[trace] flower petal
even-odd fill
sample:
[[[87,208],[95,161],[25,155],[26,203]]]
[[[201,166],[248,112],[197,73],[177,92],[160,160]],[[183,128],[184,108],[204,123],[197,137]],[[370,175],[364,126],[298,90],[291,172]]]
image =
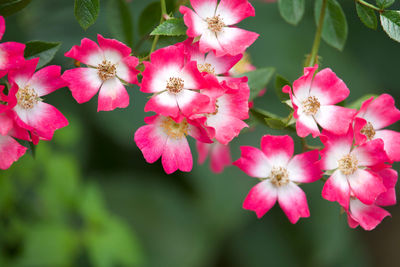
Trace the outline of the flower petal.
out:
[[[350,195],[350,187],[347,178],[338,170],[332,174],[332,175],[326,182],[324,185],[322,192],[322,197],[327,200],[330,201],[337,201],[340,205],[346,209],[348,209],[349,205]]]
[[[389,160],[384,150],[384,142],[380,139],[374,139],[359,146],[353,149],[352,154],[357,158],[359,166],[372,166],[386,162]]]
[[[350,208],[351,214],[352,219],[359,223],[362,228],[369,231],[374,229],[386,216],[390,216],[390,213],[383,209],[375,205],[366,205],[359,201],[355,199],[356,200],[351,200],[350,204]]]
[[[400,161],[400,133],[395,131],[389,130],[378,130],[380,131],[376,131],[375,138],[380,138],[383,140],[384,144],[384,149],[390,160],[391,161]]]
[[[222,31],[217,33],[217,38],[219,43],[223,50],[224,51],[216,50],[215,51],[216,56],[223,56],[227,54],[233,56],[243,53],[249,46],[253,44],[256,39],[258,38],[259,34],[234,27],[224,27]]]
[[[294,150],[294,144],[293,140],[290,136],[286,135],[284,136],[280,136],[264,135],[261,140],[261,148],[266,157],[268,161],[272,166],[277,166],[286,167],[293,154]]]
[[[275,205],[277,198],[277,194],[278,192],[276,187],[267,179],[259,183],[251,189],[245,199],[243,204],[243,208],[247,210],[251,210],[255,212],[258,218],[260,218],[266,213]]]
[[[255,16],[255,11],[253,6],[246,0],[221,0],[218,6],[216,11],[216,15],[220,15],[226,25],[232,25],[237,23],[250,16]]]
[[[129,104],[129,96],[124,85],[120,81],[120,80],[115,77],[105,81],[102,85],[100,89],[98,101],[98,111],[109,111],[113,110],[117,108],[126,108]]]
[[[137,76],[140,71],[134,68],[138,65],[138,61],[139,62],[137,58],[132,56],[128,56],[128,57],[123,58],[118,64],[116,68],[116,75],[121,79],[129,83],[134,84],[138,84]]]
[[[280,206],[292,224],[295,224],[301,217],[305,218],[310,216],[309,210],[305,193],[297,185],[292,182],[290,182],[286,185],[278,188],[278,201]]]
[[[338,168],[338,161],[346,155],[349,154],[352,147],[353,139],[353,132],[350,126],[346,135],[338,135],[331,133],[327,131],[323,131],[321,136],[321,140],[324,145],[324,149],[320,151],[321,155],[321,168],[324,170],[332,170]]]
[[[24,155],[27,149],[27,148],[21,145],[15,140],[10,136],[4,136],[0,135],[0,169],[4,170],[7,169],[22,156]]]
[[[51,93],[60,88],[67,86],[66,82],[61,78],[61,67],[53,65],[41,69],[35,73],[33,75],[29,82],[30,87],[34,88],[40,97]]]
[[[185,24],[188,28],[186,32],[186,34],[190,37],[196,37],[202,35],[204,31],[208,30],[208,26],[206,22],[197,14],[192,10],[189,8],[185,6],[180,6],[180,10],[179,8],[180,13],[184,15],[183,19]]]
[[[75,100],[79,103],[83,103],[89,101],[99,90],[102,84],[102,80],[100,78],[98,74],[97,69],[91,68],[76,68],[74,69],[67,70],[63,73],[62,77],[68,84],[68,86]]]
[[[217,0],[191,0],[190,2],[192,6],[195,11],[201,18],[205,19],[214,16],[217,6]]]
[[[262,151],[256,148],[248,146],[241,146],[241,158],[232,163],[246,173],[248,175],[254,177],[262,178],[266,178],[270,174],[271,168],[265,155]]]
[[[315,181],[321,178],[322,174],[320,167],[318,163],[319,155],[319,150],[313,150],[301,154],[295,155],[290,161],[287,166],[287,168],[289,175],[289,179],[292,181],[302,183],[310,183]]]
[[[69,51],[65,53],[65,56],[68,57],[72,58],[87,65],[94,66],[96,66],[100,64],[104,59],[103,52],[95,42],[89,39],[85,38],[81,40],[81,42],[80,46],[76,45],[72,47]]]
[[[193,165],[193,161],[192,156],[189,145],[185,137],[179,139],[175,139],[170,137],[167,140],[162,156],[162,164],[164,169],[167,174],[171,174],[177,170],[180,170],[184,172],[191,172]]]
[[[385,187],[380,176],[373,172],[361,169],[357,169],[356,172],[348,176],[348,180],[352,191],[357,198],[362,202],[367,205],[373,204],[377,197],[382,193],[386,191]]]
[[[327,130],[333,133],[341,135],[346,133],[349,127],[353,120],[354,115],[357,111],[352,109],[346,108],[340,106],[330,105],[326,105],[320,107],[319,111],[314,116],[317,122],[322,128]]]
[[[123,58],[128,57],[131,53],[131,48],[130,48],[124,44],[114,39],[109,39],[105,38],[99,34],[98,33],[97,37],[100,48],[102,51],[105,59],[109,61],[114,64],[118,64]]]

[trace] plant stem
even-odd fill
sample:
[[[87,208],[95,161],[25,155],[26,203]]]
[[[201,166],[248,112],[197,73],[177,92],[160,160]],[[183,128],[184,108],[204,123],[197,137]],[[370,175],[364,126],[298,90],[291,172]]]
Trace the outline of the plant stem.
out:
[[[356,2],[358,2],[360,4],[375,10],[379,12],[385,11],[383,10],[382,10],[379,8],[369,3],[364,1],[365,0],[356,0]]]
[[[161,12],[160,25],[164,20],[164,15],[167,15],[166,4],[165,0],[160,0],[161,8]],[[154,38],[151,49],[149,55],[149,57],[151,53],[154,52],[155,49],[158,41],[159,39],[159,35],[156,35]]]
[[[306,63],[306,66],[310,67],[314,66],[317,60],[318,56],[318,52],[320,44],[323,26],[325,15],[326,8],[327,4],[327,0],[323,0],[320,13],[317,29],[314,40],[312,48],[311,53]]]

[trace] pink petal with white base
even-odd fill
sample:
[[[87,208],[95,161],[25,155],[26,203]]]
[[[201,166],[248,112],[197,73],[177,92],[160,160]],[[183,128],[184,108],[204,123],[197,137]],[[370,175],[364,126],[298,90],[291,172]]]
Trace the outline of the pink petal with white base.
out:
[[[352,109],[331,105],[327,105],[325,106],[321,106],[319,110],[315,115],[315,118],[317,122],[322,128],[327,130],[336,134],[346,134],[349,127],[353,120],[354,115],[357,111]]]
[[[229,72],[236,63],[240,61],[240,59],[244,56],[241,54],[239,54],[235,56],[230,56],[228,55],[220,57],[217,57],[214,52],[211,52],[206,56],[205,63],[211,64],[214,69],[216,75],[221,74],[223,74]]]
[[[252,5],[246,0],[221,0],[219,4],[215,13],[216,15],[220,15],[226,25],[232,25],[237,23],[250,16],[255,16],[255,11]]]
[[[292,182],[290,182],[286,185],[278,188],[278,201],[280,206],[292,224],[295,224],[301,217],[305,218],[310,216],[309,210],[305,193],[295,184]]]
[[[382,206],[386,206],[395,205],[397,201],[396,198],[395,186],[397,182],[398,177],[398,173],[394,169],[388,168],[386,168],[382,170],[377,172],[377,174],[381,176],[383,183],[387,190],[387,191],[379,195],[375,202],[376,205]]]
[[[350,213],[353,220],[359,223],[362,228],[369,231],[374,229],[386,216],[390,216],[390,213],[383,209],[375,205],[366,205],[355,199],[350,201]]]
[[[272,208],[275,204],[277,200],[278,191],[276,187],[268,180],[264,180],[252,188],[245,199],[243,204],[243,208],[247,210],[251,210],[255,212],[258,218],[260,218]]]
[[[8,42],[4,43],[0,43],[0,70],[5,70],[12,69],[20,66],[18,66],[18,65],[24,62],[24,53],[25,45],[20,43],[12,42]],[[0,76],[4,76],[4,73],[0,75]]]
[[[321,178],[322,174],[320,167],[318,163],[319,155],[319,150],[313,150],[301,154],[295,155],[290,161],[287,166],[287,168],[289,175],[289,179],[292,181],[302,183],[310,183],[315,181]]]
[[[151,124],[152,125],[146,125],[139,128],[135,133],[134,140],[137,145],[143,154],[145,160],[149,163],[153,163],[158,160],[161,156],[164,150],[168,136],[164,134],[155,126]]]
[[[317,73],[313,79],[312,86],[310,91],[310,95],[316,96],[322,105],[331,105],[336,104],[342,101],[347,98],[350,92],[345,83],[340,79],[336,75],[331,69],[325,68]]]
[[[89,39],[85,38],[81,40],[81,44],[80,46],[76,45],[72,47],[69,51],[65,53],[65,56],[68,57],[72,58],[87,65],[94,66],[96,66],[100,64],[104,59],[103,53],[102,51],[96,43],[96,42],[95,42]]]
[[[380,139],[374,139],[355,148],[352,152],[352,154],[357,158],[359,166],[371,166],[383,163],[388,161],[389,160],[384,150],[384,144],[382,140]]]
[[[4,136],[0,135],[0,169],[4,170],[7,169],[22,156],[24,155],[27,149],[27,148],[21,145],[15,140],[10,136]]]
[[[396,161],[400,161],[400,133],[395,131],[389,130],[378,130],[380,131],[376,131],[375,138],[379,138],[383,140],[384,144],[384,149],[389,158],[391,162]]]
[[[118,63],[118,64],[116,68],[116,75],[121,79],[129,83],[134,84],[138,84],[137,75],[141,72],[135,69],[139,62],[137,58],[135,57],[129,56],[124,58]]]
[[[234,138],[239,135],[242,129],[249,126],[245,122],[235,117],[227,115],[216,113],[218,114],[210,116],[207,120],[207,126],[214,129],[212,137],[219,141],[222,144],[226,145]]]
[[[266,135],[261,138],[261,148],[267,159],[269,163],[273,166],[286,166],[292,157],[294,150],[294,145],[293,140],[289,135],[282,136],[278,136]]]
[[[211,51],[215,51],[215,53],[217,57],[226,55],[226,53],[221,46],[221,45],[217,38],[216,34],[207,28],[204,31],[203,29],[199,42],[199,47],[201,52],[204,53]],[[207,23],[206,26],[207,27]]]
[[[270,174],[271,168],[265,155],[262,151],[256,148],[249,146],[241,146],[241,158],[232,163],[250,176],[255,177],[262,178],[266,178]]]
[[[1,40],[3,36],[5,31],[6,26],[5,25],[5,20],[3,16],[0,16],[0,38]]]
[[[39,58],[32,58],[34,59],[27,60],[20,64],[18,68],[19,69],[14,69],[9,71],[8,76],[8,78],[11,83],[16,83],[20,88],[24,88],[27,84],[35,72],[37,64],[38,64],[39,60]]]
[[[226,55],[227,54],[233,56],[243,53],[249,46],[253,44],[255,40],[259,37],[259,34],[234,27],[224,27],[223,31],[217,33],[217,38],[219,43],[223,50],[224,51],[218,50],[214,50],[217,57]]]
[[[200,165],[204,163],[208,156],[208,154],[212,147],[212,144],[205,143],[198,141],[196,142],[196,146],[198,154],[198,164],[200,164]]]
[[[49,66],[41,69],[35,73],[33,75],[29,82],[30,87],[34,88],[37,93],[38,93],[39,97],[50,94],[56,90],[63,87],[67,85],[65,81],[61,77],[61,67],[53,65],[54,66]]]
[[[111,39],[105,38],[99,34],[98,33],[97,37],[100,48],[102,51],[105,59],[115,64],[118,64],[123,58],[128,57],[131,53],[131,48],[130,48],[124,44],[114,39]]]
[[[80,104],[89,101],[99,90],[102,84],[102,80],[99,77],[97,69],[91,68],[76,68],[74,69],[67,70],[63,73],[62,77],[68,84],[68,86],[75,100]]]
[[[302,114],[297,118],[296,123],[296,131],[298,135],[298,136],[303,138],[309,135],[310,134],[312,134],[313,138],[314,138],[320,135],[320,132],[317,124],[312,116]]]
[[[175,139],[173,138],[168,138],[162,156],[162,164],[165,171],[168,174],[172,173],[179,169],[184,172],[191,172],[193,165],[193,161],[189,145],[186,138]]]
[[[129,96],[124,86],[118,78],[113,78],[108,80],[103,83],[100,89],[98,100],[98,111],[109,111],[113,110],[117,108],[126,108],[129,104]]]
[[[293,83],[293,93],[294,95],[300,102],[304,100],[310,95],[310,91],[313,78],[315,72],[318,68],[318,64],[313,67],[308,67],[304,68],[304,75],[295,81]]]
[[[192,0],[190,1],[191,5],[195,11],[201,18],[205,19],[209,17],[213,17],[215,13],[215,11],[217,7],[217,0]]]
[[[63,116],[59,110],[52,106],[46,103],[40,101],[31,109],[27,110],[17,106],[13,109],[16,113],[15,119],[18,125],[29,130],[38,135],[48,140],[51,140],[53,136],[55,130],[62,128],[68,125],[67,119]]]
[[[146,112],[152,111],[164,116],[168,116],[177,117],[179,113],[179,109],[176,100],[176,95],[172,94],[168,92],[162,92],[164,93],[157,94],[151,97],[146,104],[144,110]]]
[[[340,205],[346,209],[347,209],[349,205],[350,193],[350,189],[348,181],[345,175],[344,175],[338,170],[336,170],[332,175],[326,182],[324,185],[322,192],[322,197],[327,200],[330,201],[337,201]]]
[[[207,23],[199,16],[193,11],[189,8],[185,6],[181,6],[179,10],[181,14],[185,15],[183,16],[184,22],[188,27],[186,34],[190,37],[194,37],[202,35],[203,32],[207,31]]]
[[[363,118],[369,122],[371,122],[375,130],[376,129],[380,129],[388,126],[400,120],[400,112],[395,106],[395,102],[392,96],[387,94],[383,94],[374,100],[370,99],[364,102],[360,109],[358,116]]]
[[[376,174],[371,171],[361,169],[357,169],[353,174],[348,176],[348,180],[352,191],[357,198],[362,202],[367,205],[373,204],[377,197],[382,193],[386,191],[385,187],[380,176]]]

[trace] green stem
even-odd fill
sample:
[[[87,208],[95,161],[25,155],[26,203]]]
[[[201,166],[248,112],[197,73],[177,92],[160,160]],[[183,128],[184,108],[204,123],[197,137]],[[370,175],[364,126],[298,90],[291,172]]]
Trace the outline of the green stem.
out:
[[[360,4],[375,10],[379,12],[385,11],[383,10],[382,10],[379,8],[369,3],[362,0],[356,0],[356,2],[358,2]]]
[[[311,53],[306,63],[306,66],[310,67],[314,66],[317,61],[318,56],[318,52],[320,44],[323,26],[325,15],[326,8],[327,4],[327,0],[323,0],[319,18],[318,25],[313,44],[312,48]]]
[[[166,3],[165,0],[160,0],[161,8],[161,13],[160,24],[165,20],[164,17],[166,15],[167,15]],[[153,41],[151,49],[149,55],[149,57],[151,53],[154,52],[155,49],[158,41],[159,39],[159,35],[156,35]]]

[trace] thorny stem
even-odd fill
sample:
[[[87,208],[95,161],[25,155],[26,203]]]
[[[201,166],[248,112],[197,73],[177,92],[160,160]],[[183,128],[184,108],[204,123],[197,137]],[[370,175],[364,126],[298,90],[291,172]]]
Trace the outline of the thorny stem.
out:
[[[364,1],[365,0],[354,0],[360,4],[375,10],[379,12],[380,12],[384,11],[379,8],[369,3]]]
[[[306,63],[306,66],[310,67],[314,66],[317,60],[318,56],[318,52],[320,44],[323,26],[325,15],[326,8],[327,4],[327,0],[323,0],[319,18],[318,25],[313,44],[310,56],[309,55],[308,59]]]
[[[161,8],[161,13],[160,24],[165,20],[165,16],[167,15],[166,5],[165,0],[160,0]],[[153,41],[151,49],[148,58],[152,52],[154,52],[155,49],[158,41],[159,39],[159,35],[156,35]]]

